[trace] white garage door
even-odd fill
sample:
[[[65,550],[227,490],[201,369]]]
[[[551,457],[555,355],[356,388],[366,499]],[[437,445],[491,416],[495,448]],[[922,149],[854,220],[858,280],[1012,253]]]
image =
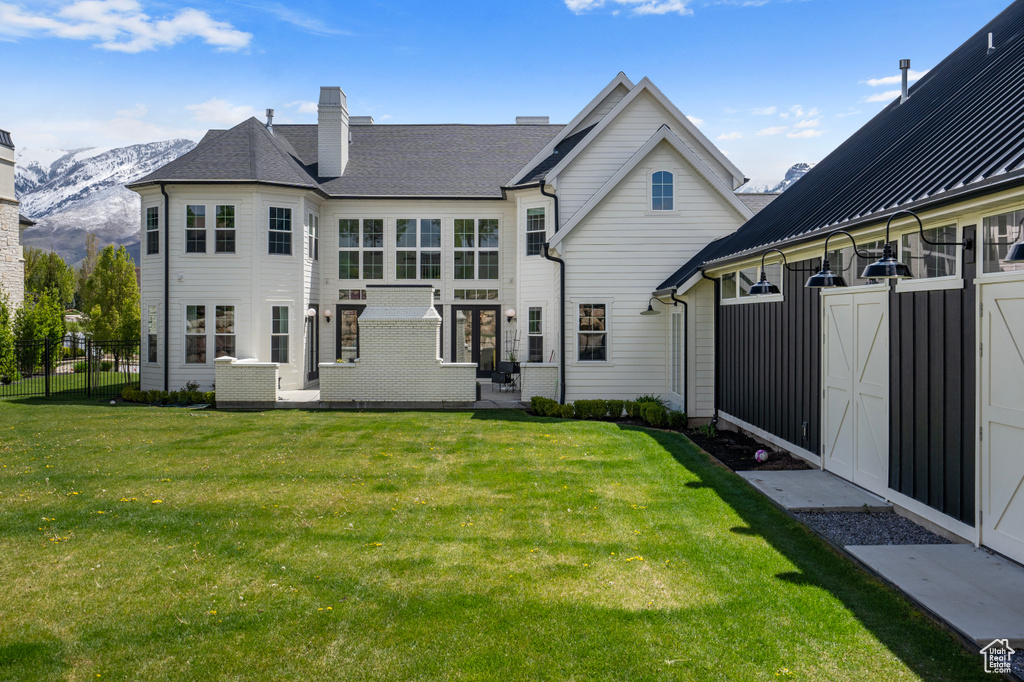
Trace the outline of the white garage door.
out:
[[[855,293],[824,293],[823,407],[823,462],[825,468],[871,491],[884,495],[888,487],[889,368],[888,291],[872,291]]]
[[[981,542],[995,550],[1024,562],[1024,283],[1015,282],[980,286],[982,299],[981,416]]]

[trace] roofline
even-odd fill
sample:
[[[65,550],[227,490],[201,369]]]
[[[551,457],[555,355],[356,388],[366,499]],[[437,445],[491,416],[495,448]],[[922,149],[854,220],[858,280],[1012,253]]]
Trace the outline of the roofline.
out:
[[[177,180],[165,179],[126,184],[125,187],[134,191],[147,186],[184,184],[189,185],[206,185],[229,184],[243,185],[248,184],[294,188],[313,192],[328,200],[447,200],[466,200],[470,201],[499,200],[505,200],[504,189],[528,189],[537,185],[529,185],[513,188],[500,187],[502,194],[498,195],[348,195],[330,194],[317,187],[277,182],[254,180],[229,180],[187,179]]]
[[[655,297],[661,297],[680,292],[686,292],[704,278],[703,277],[699,269],[695,274],[681,284],[675,286],[654,291],[651,295]]]
[[[553,153],[556,146],[563,140],[593,112],[617,86],[622,85],[630,91],[635,87],[633,83],[621,70],[597,95],[568,123],[562,129],[547,145],[510,180],[509,184],[514,185],[521,180],[528,172]]]
[[[796,246],[814,241],[836,230],[856,230],[881,221],[887,216],[899,210],[910,210],[917,211],[937,208],[962,201],[985,196],[1024,185],[1024,168],[1008,175],[990,179],[945,192],[936,196],[875,212],[866,216],[818,228],[791,238],[754,247],[709,261],[700,266],[698,272],[709,269],[715,269],[737,261],[744,260],[769,248],[782,248]]]
[[[696,170],[698,175],[711,185],[742,218],[748,220],[755,214],[741,202],[727,185],[704,164],[667,125],[662,125],[604,184],[555,234],[550,241],[550,246],[557,246],[607,195],[650,154],[657,145],[665,140]]]

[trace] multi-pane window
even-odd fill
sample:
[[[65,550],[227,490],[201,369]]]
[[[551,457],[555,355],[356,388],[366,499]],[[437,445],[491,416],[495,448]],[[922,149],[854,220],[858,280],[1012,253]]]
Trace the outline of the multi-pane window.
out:
[[[288,362],[288,314],[289,308],[286,306],[272,306],[272,313],[271,320],[272,324],[271,335],[271,361],[284,364]]]
[[[736,272],[731,272],[721,275],[721,298],[724,300],[737,298],[737,281]]]
[[[670,211],[674,210],[674,189],[673,174],[668,171],[657,171],[652,174],[651,178],[651,208],[655,211]]]
[[[337,353],[337,360],[350,361],[358,358],[358,322],[359,308],[340,308],[339,313],[338,328],[339,338]]]
[[[292,251],[291,241],[292,237],[292,208],[269,207],[268,251],[270,254],[291,255]]]
[[[319,216],[312,213],[307,213],[307,257],[313,260],[318,260],[319,235]]]
[[[916,279],[943,277],[955,277],[958,273],[958,247],[954,245],[932,245],[922,240],[919,232],[904,234],[901,240],[900,259],[910,267]],[[957,242],[957,229],[955,225],[925,229],[925,237],[932,242]]]
[[[1021,238],[1024,227],[1024,209],[983,218],[982,228],[982,241],[983,273],[1007,272],[1024,270],[1024,263],[1001,263],[1008,253],[1010,246]]]
[[[600,303],[578,304],[578,361],[606,361],[608,357],[608,349],[606,304]]]
[[[339,289],[338,296],[339,300],[345,301],[350,300],[366,300],[366,290]]]
[[[544,348],[543,337],[542,308],[538,307],[529,307],[528,312],[528,362],[543,362],[544,358],[543,354]]]
[[[526,218],[526,256],[542,255],[543,245],[546,241],[545,212],[545,208],[528,208]]]
[[[215,306],[216,315],[215,324],[215,357],[220,357],[229,356],[234,357],[236,348],[235,339],[235,311],[234,306]]]
[[[498,219],[454,219],[454,279],[498,279]]]
[[[186,305],[185,334],[185,364],[206,364],[206,343],[207,339],[206,328],[206,314],[204,305]]]
[[[206,205],[186,205],[186,253],[206,253]]]
[[[339,219],[339,279],[383,279],[383,219]]]
[[[157,305],[148,305],[147,332],[147,348],[148,352],[147,357],[148,362],[153,363],[158,363],[158,334]]]
[[[453,300],[497,300],[499,297],[499,291],[496,289],[455,289],[453,292]],[[435,294],[439,290],[435,290]]]
[[[217,205],[215,208],[215,233],[215,253],[235,253],[235,207],[231,205]]]
[[[441,219],[396,219],[396,279],[441,279]]]
[[[159,253],[159,207],[148,207],[146,213],[146,254],[150,255]]]

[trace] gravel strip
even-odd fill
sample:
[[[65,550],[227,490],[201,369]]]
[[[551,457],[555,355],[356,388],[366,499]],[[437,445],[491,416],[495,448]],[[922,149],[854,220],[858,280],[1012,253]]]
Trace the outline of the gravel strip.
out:
[[[1024,648],[1019,648],[1011,658],[1011,672],[1020,679],[1024,680]]]
[[[840,546],[857,545],[906,545],[929,544],[951,544],[949,540],[935,534],[904,517],[892,512],[874,513],[852,512],[806,512],[794,514],[798,519]]]

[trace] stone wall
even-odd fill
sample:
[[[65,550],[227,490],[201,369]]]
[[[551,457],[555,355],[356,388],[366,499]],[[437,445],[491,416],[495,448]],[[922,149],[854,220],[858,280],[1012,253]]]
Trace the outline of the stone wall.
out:
[[[528,403],[533,396],[540,396],[554,400],[558,400],[558,365],[553,363],[522,363],[521,368],[521,401]]]
[[[274,407],[277,399],[278,371],[278,363],[259,362],[253,359],[238,359],[231,357],[220,357],[215,360],[215,388],[217,408],[269,409]]]
[[[8,298],[13,307],[20,307],[24,296],[24,263],[20,238],[18,202],[0,199],[0,289]]]
[[[446,363],[440,357],[437,335],[442,321],[433,306],[433,289],[428,286],[371,286],[367,287],[367,306],[359,317],[359,359],[349,363],[324,363],[319,366],[321,402],[336,406],[405,406],[410,407],[471,406],[476,399],[476,365],[472,363]]]

